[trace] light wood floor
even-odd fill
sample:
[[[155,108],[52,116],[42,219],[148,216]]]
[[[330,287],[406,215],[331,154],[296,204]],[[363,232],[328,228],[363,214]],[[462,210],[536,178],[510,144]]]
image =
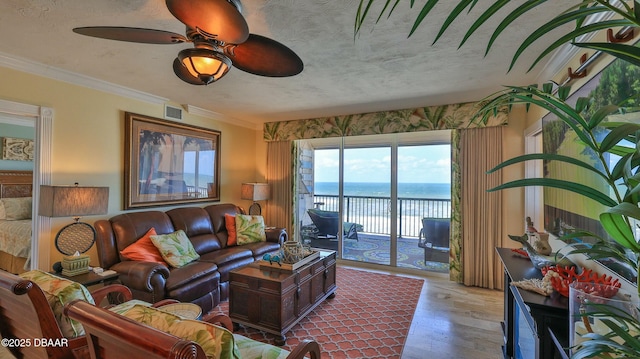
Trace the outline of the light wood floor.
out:
[[[449,281],[447,274],[432,273],[425,277],[409,276],[426,279],[421,294],[401,359],[443,358],[452,359],[495,359],[502,358],[502,350],[503,338],[500,323],[503,318],[503,292],[466,286]],[[373,271],[391,274],[406,275],[377,270]]]

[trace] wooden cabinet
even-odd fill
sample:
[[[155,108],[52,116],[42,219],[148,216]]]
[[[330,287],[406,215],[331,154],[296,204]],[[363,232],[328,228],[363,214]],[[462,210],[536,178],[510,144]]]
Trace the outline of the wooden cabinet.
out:
[[[548,297],[512,286],[511,282],[534,278],[542,278],[542,273],[534,267],[529,259],[516,256],[509,248],[496,248],[504,266],[505,272],[504,307],[504,320],[501,324],[503,329],[504,337],[503,353],[505,358],[534,358],[538,359],[565,358],[567,353],[561,348],[568,346],[569,313],[568,308],[568,299],[556,292]]]
[[[319,258],[292,272],[277,269],[260,267],[258,262],[230,272],[229,315],[233,322],[275,334],[281,337],[275,342],[281,346],[286,339],[284,334],[288,331],[325,299],[334,295],[336,288],[336,256],[334,251],[322,251]]]

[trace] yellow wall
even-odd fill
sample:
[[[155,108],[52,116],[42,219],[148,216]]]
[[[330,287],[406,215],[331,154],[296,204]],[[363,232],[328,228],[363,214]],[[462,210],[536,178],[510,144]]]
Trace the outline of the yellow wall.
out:
[[[152,104],[0,67],[0,99],[53,108],[55,112],[53,123],[52,168],[52,185],[68,185],[78,182],[82,185],[95,186],[106,186],[110,187],[109,212],[106,216],[95,216],[84,218],[89,224],[100,218],[108,218],[122,212],[123,204],[124,132],[124,111],[162,118],[164,111],[164,104]],[[262,136],[262,132],[207,118],[190,115],[185,110],[183,123],[221,130],[221,203],[230,202],[247,208],[250,202],[240,199],[240,183],[264,180],[257,168],[264,169],[264,160],[259,165],[257,160],[267,154],[263,151],[258,152],[255,139]],[[71,222],[71,218],[55,218],[52,222],[51,239],[65,225]],[[52,242],[50,263],[60,260],[60,255]],[[90,252],[92,265],[98,265],[95,247]]]

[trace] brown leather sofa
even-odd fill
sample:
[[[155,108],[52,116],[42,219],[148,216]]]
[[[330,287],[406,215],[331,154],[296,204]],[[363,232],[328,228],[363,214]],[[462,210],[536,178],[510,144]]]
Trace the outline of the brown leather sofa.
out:
[[[229,272],[262,258],[265,253],[276,251],[287,238],[286,230],[282,228],[266,228],[267,241],[239,246],[227,246],[227,230],[225,224],[225,213],[233,215],[244,212],[234,204],[216,204],[203,207],[180,207],[165,212],[159,211],[145,211],[120,214],[107,220],[95,221],[97,247],[100,267],[118,272],[120,281],[132,290],[134,298],[154,303],[164,299],[174,299],[184,302],[190,302],[200,305],[205,313],[218,305],[220,301],[228,299],[229,283]],[[121,256],[120,251],[141,238],[152,226],[158,234],[167,234],[182,229],[189,238],[200,258],[180,268],[172,268],[157,263],[128,260]]]

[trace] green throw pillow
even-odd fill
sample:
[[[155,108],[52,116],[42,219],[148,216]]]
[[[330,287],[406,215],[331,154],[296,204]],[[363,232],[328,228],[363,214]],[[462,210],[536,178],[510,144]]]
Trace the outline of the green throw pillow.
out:
[[[258,242],[266,241],[264,220],[262,216],[252,215],[244,215],[238,214],[235,216],[236,220],[236,227],[237,245],[241,245]]]
[[[158,249],[163,259],[170,265],[177,268],[181,267],[199,258],[200,256],[195,250],[189,239],[183,230],[179,230],[170,234],[158,235],[151,235],[150,238],[152,242]]]
[[[224,328],[206,322],[194,320],[184,319],[174,314],[162,311],[162,307],[156,308],[140,305],[134,305],[132,308],[119,314],[141,323],[185,340],[189,340],[197,343],[203,350],[208,358],[240,358],[240,354],[235,344],[234,337],[232,333]]]
[[[54,314],[63,335],[68,338],[74,338],[85,334],[84,329],[80,323],[67,317],[63,312],[65,304],[77,299],[83,300],[91,304],[95,305],[93,298],[87,289],[83,285],[67,279],[61,278],[49,273],[38,270],[32,270],[19,275],[22,279],[30,280],[39,286],[43,292]]]

